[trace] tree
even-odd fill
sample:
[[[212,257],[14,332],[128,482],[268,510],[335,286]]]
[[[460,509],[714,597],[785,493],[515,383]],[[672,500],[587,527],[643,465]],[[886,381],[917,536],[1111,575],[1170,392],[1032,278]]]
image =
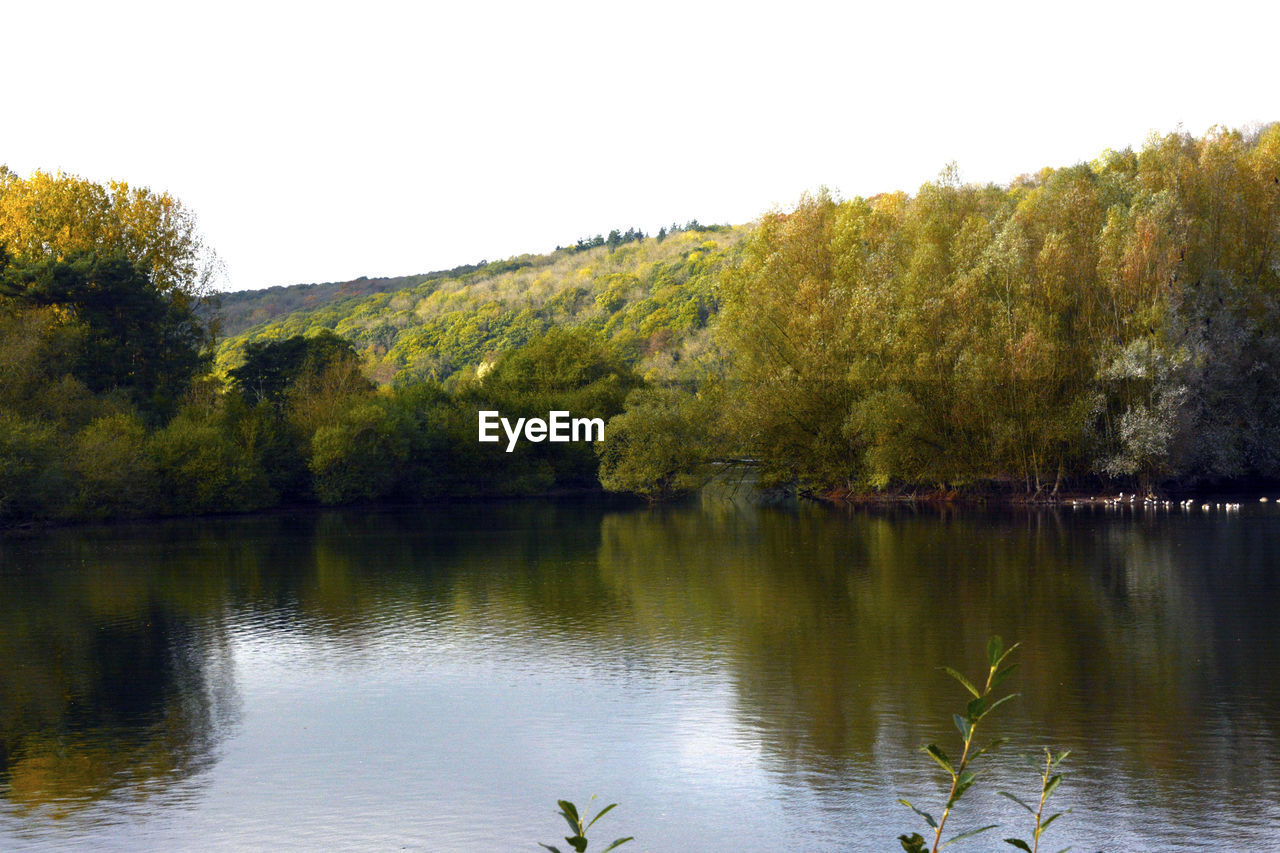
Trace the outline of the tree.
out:
[[[385,400],[377,399],[359,403],[341,411],[332,423],[318,428],[311,440],[312,451],[309,464],[313,475],[315,493],[322,503],[335,504],[378,499],[387,496],[395,486],[403,471],[408,458],[410,432],[408,424],[396,422],[396,409]]]
[[[0,250],[0,295],[16,303],[20,308],[53,307],[64,324],[74,327],[76,337],[69,353],[69,372],[96,393],[122,389],[143,409],[157,413],[171,410],[194,377],[209,366],[208,333],[188,300],[154,286],[153,280],[121,251],[73,253],[61,258],[43,257],[27,261],[9,261]]]
[[[483,391],[519,405],[532,404],[545,410],[547,405],[593,416],[610,417],[622,410],[627,393],[641,384],[641,380],[617,350],[605,342],[599,333],[582,327],[552,329],[523,346],[504,353],[481,381]]]
[[[246,345],[243,364],[227,372],[232,384],[251,400],[281,403],[286,392],[300,380],[308,376],[313,378],[338,365],[358,368],[359,357],[352,343],[325,328],[317,334],[309,337],[298,335],[279,341],[256,342]],[[373,385],[365,379],[364,388],[371,389]]]
[[[249,449],[236,443],[214,413],[195,406],[185,408],[162,429],[152,435],[148,446],[154,460],[162,511],[173,514],[192,514],[231,511],[247,511],[270,505],[276,500],[263,473],[258,467]]]
[[[174,197],[117,181],[102,185],[75,176],[35,171],[26,179],[0,165],[0,245],[22,260],[60,259],[97,252],[119,252],[148,278],[154,288],[162,293],[174,292],[174,300],[192,310],[211,294],[221,266],[199,235],[195,216]]]
[[[832,234],[839,208],[827,194],[804,198],[794,212],[764,216],[747,246],[741,263],[726,274],[721,287],[723,306],[720,328],[721,339],[731,354],[730,399],[727,405],[739,449],[761,461],[761,482],[823,487],[854,477],[861,462],[859,447],[841,431],[850,402],[849,369],[855,358],[843,325],[850,309],[849,292],[836,286]]]
[[[669,500],[697,490],[708,481],[707,465],[710,455],[706,440],[709,435],[708,412],[702,411],[696,398],[668,389],[641,389],[628,396],[626,411],[610,420],[605,430],[605,441],[596,448],[600,461],[599,477],[601,485],[608,491],[633,493],[653,502]]]

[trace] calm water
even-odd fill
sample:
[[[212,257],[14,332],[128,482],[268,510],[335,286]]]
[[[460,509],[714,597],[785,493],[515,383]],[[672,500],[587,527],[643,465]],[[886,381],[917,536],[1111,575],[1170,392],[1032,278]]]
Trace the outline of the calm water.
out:
[[[1006,514],[767,509],[714,502],[656,513],[578,503],[483,505],[409,512],[345,513],[62,530],[0,541],[0,849],[186,850],[285,849],[537,850],[564,837],[556,798],[622,803],[593,830],[598,844],[631,833],[638,851],[896,850],[896,834],[923,828],[897,797],[935,806],[940,796],[922,741],[954,742],[950,719],[963,697],[937,666],[950,663],[975,674],[985,637],[994,632],[1025,644],[1011,686],[1022,694],[992,727],[1012,739],[955,815],[955,829],[1000,820],[1006,827],[964,850],[1010,849],[998,839],[1027,829],[996,787],[1035,797],[1039,783],[1016,757],[1047,743],[1074,750],[1058,805],[1075,809],[1050,831],[1051,851],[1266,849],[1280,819],[1280,507],[1247,503],[1239,515],[1081,511]]]

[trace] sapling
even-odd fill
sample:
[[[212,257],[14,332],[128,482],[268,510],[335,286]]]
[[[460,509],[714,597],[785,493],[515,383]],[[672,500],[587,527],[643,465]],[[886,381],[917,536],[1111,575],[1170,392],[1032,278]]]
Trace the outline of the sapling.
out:
[[[1056,754],[1045,748],[1043,771],[1041,775],[1041,789],[1038,807],[1034,809],[1023,800],[1003,790],[998,793],[1018,804],[1034,817],[1032,838],[1030,842],[1015,838],[1004,839],[1005,843],[1028,853],[1038,853],[1038,846],[1042,835],[1056,819],[1064,814],[1069,813],[1071,809],[1044,817],[1045,804],[1064,778],[1061,773],[1055,772],[1062,761],[1068,757],[1071,752],[1067,751]],[[1057,853],[1067,853],[1065,848]]]
[[[899,835],[899,842],[907,853],[935,853],[954,842],[995,828],[995,823],[969,830],[943,841],[942,836],[953,807],[976,780],[976,774],[971,768],[975,761],[1004,742],[1005,738],[996,738],[983,747],[975,750],[976,735],[980,724],[994,710],[1018,694],[1009,694],[997,699],[992,699],[992,693],[1016,668],[1018,664],[1002,665],[1019,644],[1004,648],[1002,638],[993,635],[987,643],[986,652],[988,671],[981,690],[962,674],[951,667],[943,667],[944,671],[962,685],[973,698],[966,704],[965,713],[952,715],[955,725],[960,734],[962,747],[958,761],[954,761],[938,746],[930,742],[921,749],[948,774],[950,781],[946,802],[939,818],[918,808],[905,799],[898,800],[925,820],[933,834],[932,846],[927,846],[926,838],[918,833]]]
[[[597,821],[616,806],[616,803],[608,805],[599,811],[589,822],[584,825],[576,807],[571,801],[559,800],[560,814],[568,824],[573,834],[564,839],[576,853],[584,853],[587,849],[589,843],[585,832]],[[632,836],[616,839],[600,853],[606,853],[634,839]],[[557,847],[539,842],[539,846],[555,853],[562,853]],[[592,795],[588,805],[595,800],[596,796]]]

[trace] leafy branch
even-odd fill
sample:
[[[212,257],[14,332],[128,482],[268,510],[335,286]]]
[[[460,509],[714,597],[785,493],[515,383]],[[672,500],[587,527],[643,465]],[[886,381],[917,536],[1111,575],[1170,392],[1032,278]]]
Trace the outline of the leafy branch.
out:
[[[1060,784],[1063,777],[1061,773],[1055,773],[1060,763],[1069,756],[1070,752],[1066,751],[1055,754],[1046,748],[1043,771],[1041,775],[1041,792],[1038,806],[1035,810],[1023,800],[1003,790],[997,793],[1016,803],[1035,818],[1031,843],[1015,838],[1004,839],[1005,843],[1028,853],[1038,853],[1038,847],[1041,836],[1055,820],[1070,811],[1055,813],[1046,818],[1043,816],[1046,802]],[[1069,848],[1065,848],[1057,853],[1065,853]]]
[[[559,800],[560,814],[568,824],[573,835],[565,837],[565,840],[576,853],[584,853],[587,849],[589,843],[585,832],[596,822],[607,813],[617,806],[616,802],[604,807],[589,822],[584,825],[576,807],[572,802],[565,800]],[[600,853],[606,853],[634,839],[632,836],[616,839]],[[557,847],[539,842],[539,846],[555,853],[562,853]],[[597,797],[593,795],[588,804]]]
[[[1004,742],[1005,738],[996,738],[980,749],[973,749],[979,724],[994,710],[1018,694],[1009,694],[997,699],[992,699],[992,693],[1016,668],[1018,664],[1002,665],[1019,644],[1004,648],[1002,638],[993,635],[988,641],[986,652],[988,671],[981,691],[960,672],[950,667],[943,667],[944,671],[962,685],[973,698],[966,705],[964,714],[953,714],[953,721],[961,736],[962,748],[958,762],[954,761],[937,744],[929,743],[921,749],[948,774],[951,783],[940,819],[918,808],[905,799],[898,800],[924,819],[933,832],[933,846],[927,847],[926,839],[918,833],[899,835],[899,842],[907,853],[935,853],[955,842],[995,828],[995,823],[963,832],[943,841],[942,836],[953,807],[976,780],[976,773],[969,769],[977,759]]]

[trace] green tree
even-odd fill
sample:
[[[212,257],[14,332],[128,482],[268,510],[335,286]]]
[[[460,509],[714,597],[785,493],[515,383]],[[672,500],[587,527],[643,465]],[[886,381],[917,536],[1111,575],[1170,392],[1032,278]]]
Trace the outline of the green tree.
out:
[[[69,474],[67,461],[59,449],[57,430],[49,423],[25,419],[0,407],[0,519],[50,517],[61,513]]]
[[[846,376],[854,356],[842,326],[848,310],[847,293],[835,286],[832,233],[838,208],[834,200],[824,194],[803,199],[795,212],[764,216],[747,246],[741,264],[726,273],[722,286],[721,339],[730,353],[730,408],[737,447],[762,461],[762,483],[798,483],[802,488],[828,486],[857,476],[862,449],[842,431],[843,415],[850,405],[850,386]]]
[[[227,372],[232,384],[252,402],[267,401],[282,404],[286,393],[299,381],[311,381],[335,366],[341,366],[350,374],[353,367],[358,368],[359,358],[352,343],[329,330],[325,329],[312,336],[295,335],[284,340],[251,343],[246,346],[243,364]],[[361,383],[367,388],[372,388],[372,383]]]
[[[317,429],[311,439],[311,454],[309,465],[314,477],[315,494],[323,504],[340,504],[372,500],[388,496],[396,486],[408,459],[409,429],[395,418],[396,410],[380,398],[354,405],[340,412],[333,422]]]
[[[148,446],[155,459],[157,482],[162,499],[161,511],[166,514],[192,514],[252,510],[273,504],[276,497],[248,449],[236,443],[214,413],[202,406],[187,406],[166,426],[151,436]]]
[[[605,440],[596,447],[600,458],[599,477],[601,485],[608,491],[635,493],[651,502],[665,501],[693,492],[705,484],[709,476],[710,450],[707,443],[711,432],[709,413],[696,397],[670,389],[647,388],[632,392],[627,401],[626,410],[609,421],[605,430]]]
[[[132,412],[121,412],[96,419],[76,435],[72,455],[72,466],[75,477],[75,494],[73,512],[76,517],[101,517],[146,515],[157,510],[158,496],[156,492],[155,459],[148,451],[146,429],[142,419]]]
[[[31,262],[9,261],[0,254],[0,295],[24,307],[51,307],[57,309],[57,316],[74,328],[74,345],[68,348],[69,372],[97,394],[119,388],[148,411],[170,411],[195,376],[209,365],[208,333],[187,302],[157,288],[149,277],[119,251],[103,255],[91,253],[60,259],[42,258]]]

